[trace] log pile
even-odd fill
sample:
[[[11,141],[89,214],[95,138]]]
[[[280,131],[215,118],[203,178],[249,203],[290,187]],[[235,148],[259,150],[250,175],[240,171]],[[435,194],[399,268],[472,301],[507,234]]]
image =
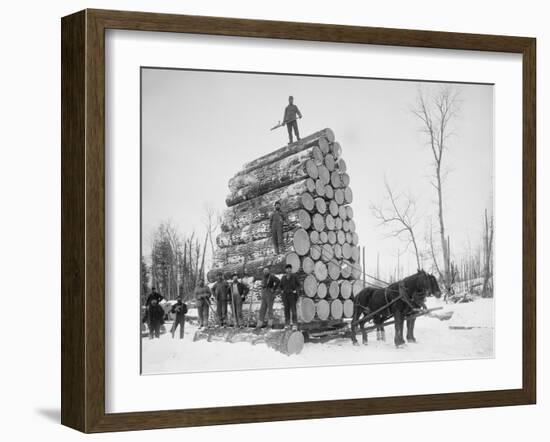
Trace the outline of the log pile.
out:
[[[298,303],[299,322],[340,321],[353,314],[352,296],[362,288],[360,277],[358,238],[352,206],[353,196],[341,145],[337,142],[332,129],[324,129],[298,141],[247,163],[229,181],[229,193],[226,198],[227,207],[222,216],[221,232],[216,239],[217,249],[208,278],[212,282],[221,271],[228,279],[233,272],[242,277],[260,278],[263,267],[269,267],[274,274],[282,274],[286,264],[290,264],[302,283],[303,290]],[[280,203],[286,218],[280,252],[277,256],[272,245],[270,220],[276,202]],[[258,292],[252,289],[251,296],[258,296]]]

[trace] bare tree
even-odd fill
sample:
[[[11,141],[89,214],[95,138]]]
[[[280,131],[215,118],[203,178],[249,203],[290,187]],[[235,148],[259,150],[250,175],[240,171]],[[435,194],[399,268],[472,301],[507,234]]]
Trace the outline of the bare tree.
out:
[[[441,249],[443,257],[443,268],[442,279],[448,288],[452,277],[450,266],[450,253],[447,241],[444,218],[444,203],[443,184],[445,175],[444,166],[445,153],[448,149],[449,138],[452,134],[451,123],[458,113],[458,101],[459,91],[451,85],[443,85],[432,94],[428,94],[419,89],[416,107],[413,111],[414,115],[422,121],[422,131],[426,135],[429,148],[433,158],[433,173],[431,183],[437,194],[438,218],[439,224]]]
[[[494,229],[494,225],[493,216],[491,216],[490,220],[488,219],[487,210],[485,210],[485,215],[484,219],[485,223],[485,228],[483,238],[484,260],[484,273],[482,293],[482,297],[488,297],[490,293],[489,286],[489,282],[492,275],[491,262],[492,264],[492,249]]]
[[[416,215],[416,203],[414,198],[409,194],[402,194],[396,195],[387,181],[385,179],[385,186],[388,204],[371,205],[371,210],[375,218],[379,220],[381,225],[384,225],[392,229],[389,236],[395,237],[405,241],[407,246],[412,245],[413,247],[418,269],[422,268],[421,263],[418,245],[415,234],[415,228],[418,222]]]

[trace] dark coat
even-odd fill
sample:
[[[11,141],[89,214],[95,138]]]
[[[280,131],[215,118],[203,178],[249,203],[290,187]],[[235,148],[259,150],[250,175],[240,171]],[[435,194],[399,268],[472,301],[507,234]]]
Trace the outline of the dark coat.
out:
[[[171,312],[176,314],[176,319],[180,319],[184,318],[186,313],[187,313],[188,309],[186,304],[178,301],[177,303],[172,306],[171,311]]]
[[[285,107],[283,122],[288,123],[289,121],[296,120],[299,115],[300,119],[302,116],[301,112],[295,104],[290,104]]]
[[[249,292],[249,287],[243,283],[239,281],[238,283],[237,281],[237,286],[238,292],[242,299],[244,300],[244,299]],[[233,282],[230,283],[230,289],[232,294],[233,286]]]
[[[270,226],[272,230],[280,228],[282,228],[286,221],[286,217],[285,213],[281,210],[279,211],[275,210],[272,214],[270,218]]]
[[[230,286],[225,280],[220,281],[216,282],[212,288],[212,292],[216,300],[221,301],[228,300],[230,296],[231,291]]]
[[[151,302],[152,299],[156,299],[159,304],[164,298],[161,294],[155,291],[148,296],[148,297],[146,301],[146,306],[149,306]]]
[[[300,285],[296,274],[292,273],[290,275],[284,274],[281,279],[279,287],[284,294],[290,294],[294,293],[297,294]]]
[[[262,288],[264,289],[268,289],[275,290],[279,287],[280,281],[276,276],[270,273],[266,276],[263,276],[262,283]]]
[[[146,315],[148,324],[162,324],[164,323],[164,319],[165,313],[163,307],[158,304],[155,305],[151,304],[148,308]]]

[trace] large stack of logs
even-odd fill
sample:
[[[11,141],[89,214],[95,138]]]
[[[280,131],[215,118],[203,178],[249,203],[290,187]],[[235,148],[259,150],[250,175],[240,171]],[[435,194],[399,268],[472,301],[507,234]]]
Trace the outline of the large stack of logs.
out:
[[[362,288],[358,241],[352,207],[353,195],[345,161],[342,157],[342,150],[331,129],[324,129],[298,141],[247,163],[229,182],[229,193],[226,199],[227,208],[222,217],[221,233],[217,237],[217,249],[208,279],[213,282],[220,271],[228,278],[235,272],[241,277],[261,278],[261,270],[268,266],[273,274],[282,274],[286,264],[290,264],[302,283],[303,291],[298,303],[298,316],[301,323],[324,321],[338,321],[352,316],[353,308],[352,296]],[[277,201],[288,219],[284,226],[283,241],[279,255],[275,254],[271,239],[270,218]]]

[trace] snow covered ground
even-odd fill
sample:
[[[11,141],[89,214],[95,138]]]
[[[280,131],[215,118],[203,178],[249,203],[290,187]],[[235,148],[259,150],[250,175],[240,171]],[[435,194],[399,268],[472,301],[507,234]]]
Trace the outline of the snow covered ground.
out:
[[[352,346],[350,339],[340,339],[322,344],[314,343],[307,343],[299,355],[286,356],[262,344],[254,345],[244,342],[239,343],[192,341],[197,327],[186,323],[185,340],[173,339],[169,333],[162,335],[160,339],[150,340],[146,337],[142,341],[142,374],[256,369],[379,363],[439,360],[490,358],[494,356],[494,328],[493,299],[478,299],[473,303],[445,305],[441,300],[429,298],[428,307],[444,307],[437,314],[453,311],[451,319],[443,321],[433,317],[419,317],[416,323],[415,335],[418,342],[396,349],[393,344],[394,326],[389,326],[386,330],[386,342],[377,342],[375,334],[369,334],[369,345]],[[167,324],[168,331],[171,324]]]

